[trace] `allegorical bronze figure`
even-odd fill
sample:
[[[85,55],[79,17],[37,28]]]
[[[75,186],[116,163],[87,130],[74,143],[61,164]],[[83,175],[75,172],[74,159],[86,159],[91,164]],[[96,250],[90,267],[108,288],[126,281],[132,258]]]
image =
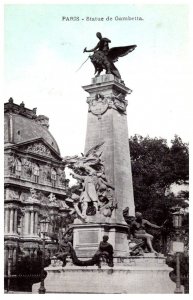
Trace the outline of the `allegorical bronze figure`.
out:
[[[136,212],[135,217],[135,218],[131,223],[131,232],[135,238],[144,240],[149,251],[149,252],[153,253],[157,253],[156,252],[153,248],[152,244],[153,236],[145,231],[147,226],[157,229],[162,229],[163,227],[164,226],[159,226],[151,223],[147,220],[142,218],[144,217],[142,215],[140,212]]]
[[[102,71],[106,69],[106,74],[112,74],[117,77],[121,79],[121,76],[117,68],[115,67],[114,62],[116,62],[120,56],[121,57],[122,57],[133,51],[137,46],[135,45],[119,47],[114,47],[109,49],[109,43],[111,43],[111,41],[107,38],[102,37],[101,33],[97,31],[96,35],[99,39],[99,41],[96,46],[92,49],[88,50],[85,48],[83,52],[95,52],[90,57],[91,61],[93,64],[95,68],[95,72],[96,76],[99,76]]]

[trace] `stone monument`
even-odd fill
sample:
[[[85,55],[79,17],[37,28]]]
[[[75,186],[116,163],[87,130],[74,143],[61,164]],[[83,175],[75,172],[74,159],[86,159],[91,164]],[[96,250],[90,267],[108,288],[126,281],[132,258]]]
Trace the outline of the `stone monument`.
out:
[[[109,232],[109,239],[114,248],[115,255],[124,256],[128,254],[128,245],[127,238],[128,228],[123,217],[123,210],[128,206],[130,216],[134,216],[135,212],[130,158],[127,123],[127,115],[126,111],[127,105],[126,95],[131,93],[130,89],[126,87],[119,72],[113,63],[120,57],[124,56],[135,49],[136,45],[121,47],[116,47],[109,49],[109,44],[111,41],[107,38],[102,37],[101,33],[97,32],[97,36],[99,41],[95,48],[90,50],[84,49],[84,52],[94,52],[90,58],[95,68],[96,77],[92,79],[91,85],[83,86],[84,90],[90,94],[87,99],[88,107],[88,116],[85,149],[85,154],[94,147],[103,144],[101,158],[103,165],[106,178],[110,185],[114,187],[113,196],[112,194],[114,206],[111,215],[107,218],[102,217],[100,214],[90,220],[85,224],[74,226],[74,247],[78,255],[94,254],[102,237],[105,232]],[[106,74],[99,76],[103,69],[106,69]],[[85,252],[85,245],[87,249]]]
[[[96,76],[89,85],[83,86],[84,90],[89,93],[87,100],[88,106],[88,116],[85,149],[84,155],[64,158],[64,162],[72,171],[72,176],[77,179],[77,187],[67,201],[73,203],[73,208],[77,216],[72,226],[73,232],[73,251],[77,255],[76,260],[80,263],[75,266],[71,261],[64,266],[53,263],[46,270],[48,274],[44,284],[48,292],[73,293],[173,293],[175,284],[169,279],[170,268],[166,265],[163,255],[148,253],[141,256],[131,256],[129,247],[128,234],[129,222],[125,222],[123,212],[127,211],[127,220],[134,218],[135,214],[132,179],[127,122],[127,101],[126,96],[132,92],[124,83],[119,72],[113,63],[117,60],[135,49],[136,45],[121,47],[109,48],[110,40],[97,33],[99,40],[98,44],[91,50],[84,49],[84,52],[94,52],[90,58],[95,68]],[[98,248],[103,236],[109,237],[109,242],[113,249],[113,263],[108,266],[102,263],[102,268],[86,263],[91,261]],[[105,75],[100,75],[103,69],[107,71]],[[33,286],[33,291],[37,292],[37,285]]]
[[[128,253],[128,243],[127,239],[128,229],[123,217],[123,210],[128,206],[130,216],[134,216],[135,212],[132,179],[130,156],[128,136],[127,119],[127,115],[126,111],[127,105],[126,95],[131,93],[130,89],[126,87],[121,79],[116,77],[112,74],[106,74],[93,78],[91,84],[83,87],[90,95],[87,99],[88,107],[88,116],[85,149],[85,153],[97,145],[101,145],[101,156],[107,180],[113,188],[113,196],[114,208],[110,217],[106,218],[100,214],[92,217],[86,223],[74,225],[74,242],[73,244],[77,254],[85,256],[85,254],[94,254],[102,237],[105,232],[109,232],[109,239],[114,248],[115,255],[120,256],[126,256]],[[86,245],[87,251],[85,250]]]

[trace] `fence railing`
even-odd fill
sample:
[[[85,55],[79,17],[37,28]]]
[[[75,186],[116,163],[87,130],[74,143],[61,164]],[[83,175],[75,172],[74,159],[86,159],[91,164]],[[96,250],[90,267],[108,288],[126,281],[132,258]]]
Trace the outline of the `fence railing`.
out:
[[[10,290],[11,284],[11,280],[14,279],[23,279],[21,278],[25,279],[23,278],[28,279],[39,279],[41,278],[41,274],[14,274],[10,275],[4,275],[4,279],[7,280],[6,289],[5,289],[7,292],[7,294]]]

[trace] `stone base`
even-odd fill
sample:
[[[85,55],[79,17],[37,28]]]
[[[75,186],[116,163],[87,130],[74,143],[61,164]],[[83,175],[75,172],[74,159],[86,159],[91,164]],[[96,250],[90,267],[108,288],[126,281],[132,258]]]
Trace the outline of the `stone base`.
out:
[[[147,257],[126,258],[125,260],[117,257],[114,268],[110,268],[106,265],[99,269],[95,266],[91,267],[80,267],[68,265],[65,268],[60,266],[55,267],[51,266],[45,269],[47,271],[47,275],[45,282],[46,293],[72,293],[115,294],[167,294],[174,293],[175,285],[169,277],[169,273],[173,270],[167,266],[163,257]],[[34,293],[38,293],[39,283],[33,285],[32,292]]]
[[[111,224],[105,223],[107,224],[73,224],[73,246],[75,250],[78,257],[82,257],[91,258],[96,252],[98,250],[99,244],[102,240],[103,235],[108,235],[109,237],[108,242],[113,246],[114,252],[114,256],[128,256],[129,250],[128,242],[127,238],[128,230],[128,225],[118,224]]]

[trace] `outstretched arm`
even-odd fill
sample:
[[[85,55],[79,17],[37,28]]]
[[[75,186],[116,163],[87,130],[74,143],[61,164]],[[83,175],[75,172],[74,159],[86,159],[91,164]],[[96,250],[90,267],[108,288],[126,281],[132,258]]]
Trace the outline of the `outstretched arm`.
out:
[[[92,52],[98,49],[99,45],[98,43],[93,49],[87,50],[85,46],[83,53],[84,52]]]
[[[147,225],[153,228],[159,229],[162,227],[157,225],[156,225],[149,222],[150,221],[145,220],[145,225]]]

